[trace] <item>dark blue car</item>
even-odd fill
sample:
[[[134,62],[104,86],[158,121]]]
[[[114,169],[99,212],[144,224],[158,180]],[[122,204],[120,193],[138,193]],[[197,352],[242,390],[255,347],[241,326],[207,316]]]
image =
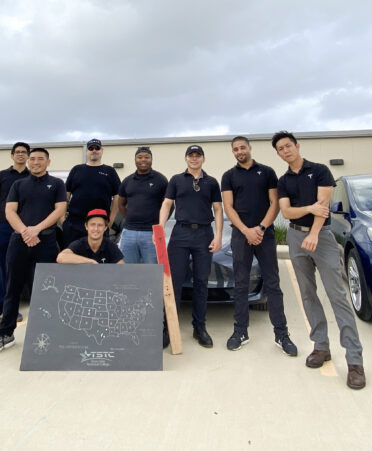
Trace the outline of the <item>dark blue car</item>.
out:
[[[355,311],[359,318],[368,321],[372,319],[372,175],[357,175],[355,176],[343,176],[337,180],[331,201],[331,228],[340,247],[350,291],[351,300]]]

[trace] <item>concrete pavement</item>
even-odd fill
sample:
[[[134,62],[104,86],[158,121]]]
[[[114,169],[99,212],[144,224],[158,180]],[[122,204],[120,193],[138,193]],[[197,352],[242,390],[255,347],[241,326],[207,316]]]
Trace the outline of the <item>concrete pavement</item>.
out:
[[[201,348],[192,337],[190,306],[184,305],[181,314],[181,326],[184,348],[184,355],[172,356],[169,349],[164,351],[164,372],[20,372],[19,367],[25,330],[25,322],[16,329],[16,346],[0,353],[1,382],[0,443],[1,450],[136,450],[342,450],[370,450],[372,377],[371,366],[372,324],[357,321],[364,349],[367,386],[364,390],[354,391],[346,387],[346,364],[343,350],[339,344],[337,324],[326,300],[325,307],[329,323],[332,358],[322,369],[310,369],[305,366],[305,358],[312,349],[290,262],[280,259],[279,264],[287,318],[292,338],[299,348],[299,356],[295,358],[288,357],[274,344],[273,335],[267,312],[251,310],[250,342],[239,351],[226,351],[226,341],[232,332],[232,305],[211,305],[208,311],[208,329],[214,340],[214,349]],[[319,282],[320,299],[326,298]]]

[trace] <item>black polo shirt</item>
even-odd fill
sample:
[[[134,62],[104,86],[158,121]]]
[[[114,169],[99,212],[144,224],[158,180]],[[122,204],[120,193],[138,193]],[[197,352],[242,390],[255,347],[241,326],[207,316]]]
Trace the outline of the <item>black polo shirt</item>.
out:
[[[68,209],[69,214],[80,219],[84,219],[89,211],[93,209],[105,209],[109,214],[113,195],[114,196],[118,194],[118,189],[120,184],[120,180],[114,168],[107,165],[94,166],[90,166],[86,164],[81,164],[73,167],[70,172],[66,181],[66,190],[72,194]]]
[[[335,186],[335,181],[328,167],[322,164],[310,162],[304,159],[302,167],[298,173],[293,172],[290,168],[287,171],[279,180],[278,185],[278,192],[279,198],[289,198],[291,207],[301,207],[314,204],[317,200],[318,186]],[[314,215],[309,214],[297,219],[292,219],[291,222],[295,224],[308,227],[312,226],[314,219]],[[327,218],[323,225],[330,225],[330,218]]]
[[[118,246],[107,238],[104,236],[100,247],[96,253],[93,252],[89,245],[87,236],[72,242],[68,247],[73,252],[78,255],[94,260],[101,264],[108,263],[117,263],[123,259],[123,255]]]
[[[158,224],[159,220],[159,213],[168,183],[167,179],[160,173],[151,169],[149,173],[145,174],[138,174],[137,171],[124,179],[119,188],[119,195],[126,198],[127,202],[126,207],[126,215],[124,225],[125,228],[130,230],[151,231],[154,224]]]
[[[233,207],[237,212],[242,221],[249,227],[254,227],[258,225],[265,216],[270,206],[269,194],[268,190],[277,188],[277,184],[278,180],[274,170],[270,167],[254,161],[251,167],[247,169],[238,164],[234,167],[223,174],[222,178],[221,187],[221,191],[232,191],[233,195]]]
[[[31,174],[25,178],[19,180],[13,183],[7,198],[7,202],[18,202],[18,206],[17,213],[22,221],[27,226],[32,226],[36,225],[42,221],[54,211],[55,207],[55,203],[66,201],[66,191],[63,181],[46,173],[41,177],[37,177]],[[50,228],[55,228],[55,224]]]
[[[193,187],[193,175],[187,171],[173,176],[169,181],[165,196],[167,198],[175,201],[176,208],[175,217],[176,221],[186,224],[210,224],[214,219],[211,208],[213,202],[222,202],[219,185],[216,179],[210,176],[203,170],[202,175],[198,183],[200,189],[197,193]]]
[[[11,166],[11,167],[5,170],[0,171],[0,222],[6,222],[5,212],[5,208],[6,200],[12,185],[15,181],[23,178],[29,176],[29,171],[26,167],[22,172],[19,172]]]

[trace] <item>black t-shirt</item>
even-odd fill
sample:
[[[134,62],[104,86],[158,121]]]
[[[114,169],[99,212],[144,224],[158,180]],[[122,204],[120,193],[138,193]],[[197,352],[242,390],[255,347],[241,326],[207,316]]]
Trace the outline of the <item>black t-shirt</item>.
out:
[[[301,207],[314,204],[317,200],[318,187],[335,186],[335,181],[328,167],[322,164],[310,162],[304,159],[303,165],[299,173],[295,173],[289,168],[287,172],[279,179],[278,186],[278,192],[279,198],[289,198],[291,207]],[[314,220],[314,215],[309,214],[300,218],[291,220],[292,223],[303,226],[311,227]],[[327,218],[323,225],[330,225],[330,218]]]
[[[20,173],[11,166],[11,167],[5,170],[0,171],[0,222],[6,222],[5,211],[6,200],[12,185],[15,181],[26,177],[30,174],[28,169],[26,168]]]
[[[152,169],[148,174],[139,174],[135,172],[124,179],[119,188],[119,195],[126,198],[127,202],[126,207],[126,215],[124,225],[125,228],[130,230],[151,231],[154,224],[158,224],[159,220],[159,213],[168,183],[167,179],[160,173]]]
[[[254,227],[258,225],[265,216],[270,206],[269,190],[277,188],[277,184],[278,180],[274,170],[270,167],[254,161],[252,165],[248,170],[238,164],[234,167],[223,174],[222,178],[221,187],[221,191],[232,191],[233,195],[233,207],[237,212],[242,221],[249,227]]]
[[[68,209],[69,214],[80,219],[84,219],[89,211],[93,209],[105,209],[109,215],[112,199],[118,193],[118,189],[120,184],[120,180],[114,168],[107,165],[94,166],[90,166],[86,164],[81,164],[73,167],[70,172],[66,181],[66,190],[72,194]]]
[[[193,181],[194,177],[187,171],[173,176],[170,180],[166,192],[165,197],[169,199],[175,200],[176,210],[175,215],[176,221],[186,224],[210,224],[214,219],[211,208],[213,202],[222,202],[218,181],[202,170],[202,176],[199,180],[198,184],[200,191],[195,191],[193,187]]]
[[[55,203],[66,201],[66,191],[63,181],[46,173],[43,177],[38,177],[31,175],[14,182],[7,197],[7,202],[18,202],[18,206],[17,213],[22,221],[27,226],[32,226],[36,225],[42,221],[54,211],[55,207]],[[50,228],[55,228],[55,224]]]
[[[100,247],[96,253],[92,251],[88,243],[88,237],[84,237],[73,242],[67,247],[73,252],[78,255],[94,260],[101,264],[108,263],[117,263],[123,259],[123,255],[118,246],[107,238],[104,236]]]

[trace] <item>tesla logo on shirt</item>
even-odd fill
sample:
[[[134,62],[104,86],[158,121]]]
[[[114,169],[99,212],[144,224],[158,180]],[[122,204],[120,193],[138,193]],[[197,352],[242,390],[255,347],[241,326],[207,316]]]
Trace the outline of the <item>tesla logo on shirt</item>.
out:
[[[53,185],[47,185],[47,187],[49,190],[52,186]]]
[[[257,171],[257,174],[260,175],[261,175],[261,171]]]
[[[149,183],[149,186],[152,187],[153,185],[153,183]]]
[[[311,179],[313,175],[312,173],[307,175],[309,176],[308,177]]]
[[[106,258],[102,258],[101,261],[104,265]]]

